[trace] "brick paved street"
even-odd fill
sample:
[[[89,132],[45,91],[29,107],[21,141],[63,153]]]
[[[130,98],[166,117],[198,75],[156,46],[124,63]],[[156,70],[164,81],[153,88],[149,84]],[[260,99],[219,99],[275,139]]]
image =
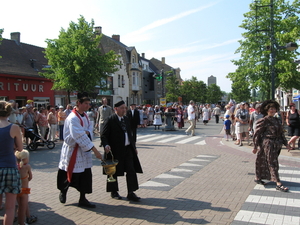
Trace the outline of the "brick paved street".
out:
[[[195,140],[187,136],[182,138],[185,129],[170,132],[154,131],[153,127],[142,128],[138,130],[138,141],[137,145],[140,159],[145,174],[138,174],[139,183],[141,187],[136,193],[142,198],[140,203],[133,203],[126,200],[113,200],[105,190],[106,177],[102,175],[102,168],[99,161],[94,157],[93,178],[93,193],[86,197],[96,205],[96,209],[84,209],[77,206],[79,193],[71,187],[68,192],[66,204],[61,204],[58,199],[59,192],[56,188],[56,176],[61,144],[58,143],[56,149],[50,150],[41,148],[31,153],[30,163],[33,169],[33,179],[30,183],[31,188],[30,203],[31,213],[38,216],[38,221],[34,224],[48,225],[53,224],[60,225],[137,224],[299,224],[299,211],[300,173],[298,156],[283,149],[280,158],[281,169],[280,173],[283,183],[290,187],[290,193],[283,193],[276,191],[274,182],[265,187],[254,184],[254,164],[256,156],[251,153],[251,148],[247,146],[237,147],[233,143],[222,140],[223,136],[220,132],[223,124],[216,124],[212,120],[207,126],[197,123],[196,135],[201,139]],[[125,178],[121,177],[119,181],[120,195],[126,197],[126,185]],[[156,139],[148,142],[146,134],[155,137],[164,135],[161,140]],[[99,146],[99,139],[95,138],[95,145]],[[190,142],[182,143],[182,139],[189,139]],[[174,140],[177,134],[180,140]],[[4,215],[2,209],[0,216]]]

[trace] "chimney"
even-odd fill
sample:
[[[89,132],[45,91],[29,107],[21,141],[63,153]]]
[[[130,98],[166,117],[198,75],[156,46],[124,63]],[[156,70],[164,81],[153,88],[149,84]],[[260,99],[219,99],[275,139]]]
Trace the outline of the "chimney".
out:
[[[11,40],[13,40],[18,44],[20,44],[20,32],[12,32],[11,35]]]
[[[165,65],[165,57],[162,57],[162,61],[161,59],[163,65],[164,63]]]
[[[95,34],[101,34],[102,32],[102,27],[100,26],[96,27],[94,27],[94,30]]]
[[[116,40],[116,41],[120,42],[120,35],[112,35],[112,39]]]
[[[145,53],[142,53],[142,57],[145,58]]]

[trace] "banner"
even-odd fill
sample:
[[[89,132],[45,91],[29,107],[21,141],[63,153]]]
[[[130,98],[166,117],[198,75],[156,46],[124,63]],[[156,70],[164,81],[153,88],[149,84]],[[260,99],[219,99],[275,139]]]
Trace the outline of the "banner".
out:
[[[160,98],[160,105],[163,105],[161,106],[166,107],[166,98]]]

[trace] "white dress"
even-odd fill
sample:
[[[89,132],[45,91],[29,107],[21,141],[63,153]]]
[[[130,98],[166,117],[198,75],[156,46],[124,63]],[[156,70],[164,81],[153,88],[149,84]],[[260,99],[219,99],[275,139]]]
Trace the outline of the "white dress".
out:
[[[203,121],[206,120],[208,121],[209,119],[209,110],[207,108],[203,108],[202,110],[203,116]]]
[[[92,168],[92,155],[90,150],[94,145],[85,132],[88,131],[93,135],[93,129],[91,124],[85,116],[80,118],[83,120],[83,126],[81,126],[79,119],[73,111],[65,120],[64,133],[64,141],[61,152],[59,167],[62,170],[67,171],[71,156],[74,150],[76,143],[79,145],[76,158],[76,162],[74,166],[73,173],[79,173],[83,172],[87,168]]]
[[[154,110],[154,118],[153,125],[159,126],[162,125],[162,118],[161,117],[162,111],[158,110],[159,111]]]

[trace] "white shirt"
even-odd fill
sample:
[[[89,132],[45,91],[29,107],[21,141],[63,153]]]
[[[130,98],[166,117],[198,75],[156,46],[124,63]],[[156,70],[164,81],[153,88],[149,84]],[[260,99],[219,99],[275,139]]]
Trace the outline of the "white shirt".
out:
[[[83,126],[80,125],[80,120],[73,111],[65,120],[64,133],[64,142],[62,147],[59,165],[60,169],[67,171],[71,156],[74,150],[76,143],[79,145],[76,158],[76,162],[74,166],[73,173],[79,173],[83,172],[87,168],[92,168],[92,155],[90,150],[94,145],[87,135],[86,136],[86,131],[89,131],[91,135],[93,133],[93,129],[87,118],[85,116],[80,118],[83,120]]]
[[[130,144],[130,143],[127,132],[126,130],[125,135],[125,146],[131,145]],[[121,122],[121,120],[122,118],[125,119],[123,117],[119,117],[118,115],[117,115],[120,122]],[[124,120],[124,122],[125,122],[125,121]]]
[[[188,120],[192,120],[195,119],[195,112],[194,107],[190,104],[188,107],[187,111],[188,115]]]

